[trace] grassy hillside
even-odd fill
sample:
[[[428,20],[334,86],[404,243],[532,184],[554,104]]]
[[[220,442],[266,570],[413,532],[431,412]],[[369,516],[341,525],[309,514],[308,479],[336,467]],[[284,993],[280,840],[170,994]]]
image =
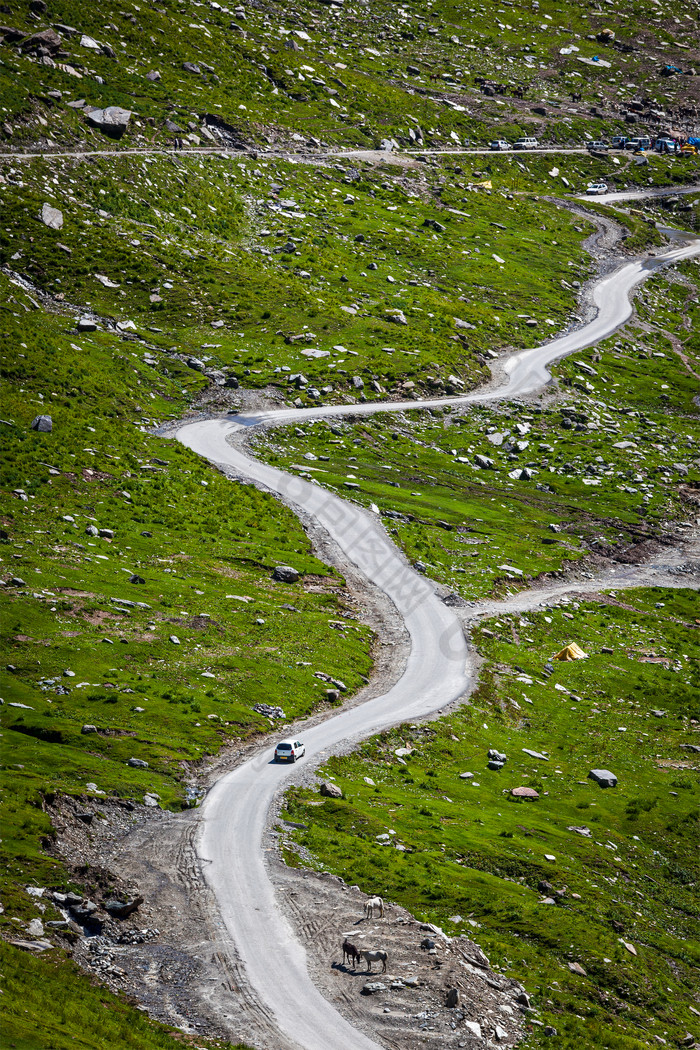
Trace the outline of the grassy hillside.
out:
[[[6,120],[3,133],[9,145],[42,142],[51,146],[90,141],[103,146],[104,135],[87,127],[84,106],[122,106],[134,114],[123,144],[142,144],[188,137],[195,143],[330,144],[372,147],[391,137],[402,145],[448,146],[532,133],[551,143],[578,142],[586,131],[594,137],[625,124],[626,113],[641,129],[688,124],[699,99],[697,82],[684,74],[699,63],[695,15],[677,0],[602,9],[542,0],[538,4],[505,1],[500,7],[458,5],[440,0],[427,6],[409,2],[399,8],[383,0],[364,2],[322,4],[303,0],[293,8],[270,2],[234,6],[165,0],[156,5],[106,3],[96,10],[65,0],[29,7],[12,0],[4,6],[5,32],[0,77]],[[59,35],[44,56],[37,52],[30,35],[51,28]],[[668,64],[680,72],[668,78],[661,73]]]
[[[257,703],[279,705],[286,713],[276,726],[326,703],[327,682],[314,676],[317,671],[338,679],[353,691],[371,671],[371,633],[357,621],[340,578],[311,555],[309,542],[292,514],[250,486],[235,487],[179,445],[152,436],[151,419],[186,411],[189,396],[202,387],[201,375],[178,362],[161,371],[142,361],[143,347],[108,330],[79,334],[72,317],[44,311],[13,282],[3,278],[3,433],[2,572],[3,590],[2,748],[3,826],[0,931],[8,940],[25,939],[34,919],[59,921],[64,917],[51,906],[41,917],[26,885],[82,892],[82,877],[59,861],[51,848],[55,833],[43,804],[59,793],[68,793],[90,810],[104,795],[142,805],[148,793],[169,809],[195,803],[198,793],[193,775],[200,761],[229,743],[271,729],[274,721],[253,709]],[[86,1023],[105,997],[54,964],[79,929],[69,924],[66,934],[53,934],[49,963],[19,961],[10,947],[6,976],[12,975],[2,1003],[10,1015],[5,1029],[25,1047],[64,1047],[80,1032],[81,1045],[165,1046],[173,1040],[149,1028],[140,1016],[116,1006],[114,1027],[93,1038]],[[49,1034],[43,1018],[47,993],[64,1004],[71,1019]],[[272,578],[276,565],[291,564],[300,572],[300,583],[277,583]],[[52,433],[31,430],[33,417],[50,412]],[[40,973],[44,995],[28,991]],[[119,1029],[130,1027],[129,1042],[119,1043]],[[111,895],[105,886],[96,903]]]
[[[576,562],[615,555],[642,542],[665,538],[673,521],[693,521],[698,507],[691,497],[700,480],[700,429],[694,401],[700,364],[697,340],[697,264],[690,263],[673,276],[653,278],[640,293],[638,320],[627,332],[562,362],[555,370],[560,387],[549,390],[542,405],[511,403],[388,415],[355,422],[335,421],[309,423],[295,430],[270,431],[255,443],[260,454],[279,467],[308,476],[366,506],[374,504],[388,529],[415,565],[469,600],[572,566]],[[424,376],[425,384],[443,392],[439,373]]]
[[[485,950],[494,966],[525,984],[535,1009],[534,1021],[555,1027],[562,1048],[598,1047],[636,1050],[658,1037],[674,1045],[697,1028],[698,916],[696,892],[698,815],[696,755],[681,748],[699,742],[697,592],[655,590],[597,595],[593,601],[565,603],[552,610],[482,622],[473,637],[485,660],[480,687],[466,708],[426,726],[404,726],[371,740],[350,757],[328,761],[322,771],[343,789],[343,800],[323,800],[307,789],[290,792],[286,816],[308,829],[294,834],[319,866],[401,903],[425,921],[436,922],[450,934],[466,932]],[[546,667],[556,651],[575,640],[589,659]],[[587,775],[593,768],[611,770],[618,778],[617,787],[602,791]],[[490,748],[508,756],[500,772],[487,769]],[[527,1046],[552,1045],[534,1023]],[[510,792],[519,786],[531,789],[538,797],[516,798]],[[294,845],[288,845],[288,861],[295,862]]]
[[[0,163],[1,576],[3,841],[0,868],[3,1035],[18,1048],[167,1047],[181,1039],[74,969],[67,956],[80,928],[64,921],[49,893],[90,890],[101,909],[113,886],[60,860],[48,804],[66,795],[97,815],[104,798],[133,814],[196,804],[201,760],[328,705],[328,678],[342,682],[341,702],[371,675],[373,636],[339,575],[313,556],[308,538],[291,512],[253,487],[232,483],[156,430],[196,408],[236,409],[260,396],[281,404],[350,403],[471,389],[487,378],[489,362],[576,323],[580,287],[595,271],[584,245],[596,221],[553,202],[603,178],[614,189],[679,185],[697,179],[699,158],[501,155],[363,159],[327,155],[344,147],[455,148],[528,133],[551,145],[578,145],[588,136],[693,124],[699,78],[660,75],[666,62],[688,71],[698,62],[695,19],[675,0],[617,10],[505,2],[498,8],[406,4],[314,3],[236,7],[163,0],[158,5],[80,6],[72,0],[7,1],[0,20],[0,149],[12,156]],[[564,405],[578,413],[510,407],[302,428],[270,436],[264,453],[293,470],[301,456],[305,470],[354,499],[377,503],[398,542],[426,571],[469,599],[663,533],[684,515],[697,482],[697,267],[688,265],[644,294],[640,328],[571,363],[558,370]],[[697,229],[697,208],[646,200],[624,215],[629,253],[661,244],[654,220]],[[569,927],[550,936],[528,911],[526,964],[544,981]],[[487,711],[499,695],[498,666],[512,657],[483,640],[491,665],[479,701]],[[89,112],[112,105],[132,113],[123,136],[105,134]],[[331,864],[329,807],[310,834],[308,845]],[[418,890],[404,899],[421,913],[436,914],[413,873]],[[568,722],[537,726],[541,746],[569,730]],[[669,984],[680,994],[690,964],[673,939],[681,968]],[[654,831],[676,843],[675,813],[658,806],[667,823]],[[286,563],[299,571],[296,584],[274,580],[274,569]],[[419,813],[411,834],[428,834],[432,813]],[[536,659],[546,650],[547,628],[537,621]],[[628,448],[610,449],[619,440],[643,448],[644,466]],[[29,955],[7,941],[47,942]],[[40,414],[52,417],[51,432],[31,429]],[[491,456],[495,470],[475,468],[476,454]],[[285,715],[271,719],[260,704],[281,706]],[[687,595],[676,617],[690,623]],[[326,152],[317,163],[290,155]],[[645,684],[663,672],[645,664]],[[512,946],[494,938],[498,958]],[[21,159],[33,147],[47,156]]]

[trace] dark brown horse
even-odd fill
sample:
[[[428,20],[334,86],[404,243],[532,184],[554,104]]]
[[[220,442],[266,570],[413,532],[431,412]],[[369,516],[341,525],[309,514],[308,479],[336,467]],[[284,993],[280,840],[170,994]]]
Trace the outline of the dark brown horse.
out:
[[[343,963],[347,962],[355,967],[361,961],[361,954],[357,947],[345,939],[342,946],[343,956]]]

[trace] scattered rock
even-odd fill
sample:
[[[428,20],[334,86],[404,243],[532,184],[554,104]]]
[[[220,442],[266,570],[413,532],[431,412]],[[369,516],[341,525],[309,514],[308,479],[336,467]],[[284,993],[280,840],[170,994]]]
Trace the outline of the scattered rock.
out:
[[[269,718],[278,719],[285,719],[286,717],[284,710],[281,707],[264,703],[260,703],[253,705],[253,710]]]
[[[534,789],[525,786],[513,788],[511,791],[511,795],[515,797],[537,799],[539,798],[539,793]]]
[[[60,210],[44,202],[39,216],[40,220],[48,227],[52,229],[59,230],[63,227],[63,215]]]
[[[331,782],[324,782],[321,783],[319,791],[322,796],[325,797],[337,799],[343,798],[343,792],[339,786]]]
[[[130,111],[118,106],[111,106],[104,109],[91,110],[87,115],[87,122],[112,138],[120,138],[126,130],[132,115]]]
[[[129,579],[129,582],[132,584],[145,585],[145,579],[136,574],[132,574]]]
[[[589,772],[588,777],[598,784],[602,788],[616,787],[617,782],[617,777],[610,771],[602,769],[594,769]]]
[[[51,53],[58,51],[62,43],[62,38],[54,29],[50,28],[25,37],[20,44],[21,50],[36,50],[45,49]]]
[[[143,897],[139,896],[126,902],[122,902],[115,899],[111,899],[105,902],[103,906],[106,911],[113,917],[118,918],[126,918],[137,910],[144,901]]]
[[[368,982],[364,984],[361,990],[361,994],[366,996],[387,990],[387,986],[383,983],[378,981],[373,982]]]
[[[38,415],[33,420],[31,424],[31,429],[43,433],[52,433],[52,417],[48,415]]]
[[[453,1009],[459,1006],[460,1002],[460,994],[458,988],[451,988],[446,995],[445,1004],[447,1008]]]
[[[81,727],[81,732],[83,735],[94,734],[98,731],[96,726],[92,724],[86,724]]]
[[[301,575],[298,570],[288,565],[280,565],[275,568],[272,577],[274,581],[289,583],[297,583]]]
[[[19,939],[17,940],[11,940],[9,943],[18,949],[35,953],[40,953],[54,947],[49,940],[42,940],[28,941]]]
[[[136,768],[148,768],[148,762],[137,758],[131,757],[126,764],[131,767]]]

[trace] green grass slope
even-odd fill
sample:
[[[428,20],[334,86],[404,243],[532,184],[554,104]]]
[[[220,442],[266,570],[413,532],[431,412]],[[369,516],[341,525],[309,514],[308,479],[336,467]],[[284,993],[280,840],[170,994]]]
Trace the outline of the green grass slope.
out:
[[[642,2],[604,10],[546,0],[536,4],[506,1],[501,7],[459,5],[441,0],[426,6],[409,1],[399,8],[383,0],[364,2],[329,3],[301,0],[294,8],[271,2],[230,7],[173,0],[152,4],[103,4],[94,9],[67,0],[31,5],[12,0],[4,5],[0,81],[5,106],[4,137],[9,146],[40,142],[54,148],[85,141],[104,146],[104,135],[87,125],[85,107],[122,106],[134,114],[123,143],[144,144],[193,136],[192,142],[324,143],[372,147],[389,137],[404,145],[456,146],[474,140],[483,143],[494,137],[534,134],[549,142],[579,142],[586,131],[595,138],[635,120],[634,130],[688,124],[698,100],[697,82],[688,74],[699,61],[695,16],[678,0]],[[59,37],[42,55],[30,37],[49,28]],[[668,78],[661,74],[667,64],[681,71]]]
[[[294,834],[317,865],[401,903],[425,921],[437,922],[449,933],[465,932],[480,944],[497,968],[523,982],[532,996],[535,1020],[558,1029],[557,1045],[572,1050],[594,1047],[636,1050],[655,1039],[673,1044],[697,1029],[698,945],[697,856],[698,819],[697,755],[682,748],[699,743],[698,608],[696,592],[654,589],[567,603],[551,610],[488,620],[474,630],[474,640],[485,659],[480,687],[466,708],[426,726],[404,726],[369,741],[352,756],[327,762],[322,770],[343,789],[344,799],[320,801],[312,791],[299,789],[288,795],[287,817],[308,829]],[[558,649],[575,640],[589,656],[575,663],[547,663]],[[587,775],[594,768],[610,769],[618,778],[617,787],[602,791]],[[487,769],[489,748],[508,756],[500,772]],[[533,1024],[527,1046],[552,1044]],[[531,788],[540,797],[523,799],[510,795],[517,786]],[[292,842],[286,856],[295,862]]]
[[[692,521],[698,509],[693,497],[700,483],[700,430],[695,402],[699,369],[697,338],[697,265],[691,262],[672,277],[655,277],[639,295],[638,321],[624,333],[557,365],[560,398],[551,390],[542,407],[522,403],[405,413],[363,420],[309,423],[295,430],[270,431],[256,441],[258,452],[276,465],[311,478],[366,506],[374,504],[392,535],[415,565],[469,600],[564,569],[581,560],[613,555],[644,541],[663,539],[674,521]],[[424,378],[442,393],[439,373]]]

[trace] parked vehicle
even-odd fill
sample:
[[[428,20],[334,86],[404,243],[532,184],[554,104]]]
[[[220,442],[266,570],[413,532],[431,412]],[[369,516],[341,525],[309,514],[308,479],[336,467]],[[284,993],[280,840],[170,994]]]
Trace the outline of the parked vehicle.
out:
[[[604,183],[589,183],[586,189],[586,193],[590,195],[600,195],[608,193],[608,186]]]
[[[539,146],[538,140],[533,137],[523,137],[515,141],[513,145],[513,150],[524,150],[537,149]]]
[[[627,143],[627,149],[630,150],[635,151],[639,149],[646,150],[651,146],[651,141],[649,137],[643,136],[629,139]]]
[[[607,152],[608,148],[607,144],[604,141],[591,141],[586,143],[587,149],[590,151]]]
[[[305,754],[305,746],[298,739],[288,739],[278,743],[275,749],[274,758],[275,762],[284,761],[294,762]]]
[[[656,140],[654,147],[654,150],[659,153],[666,154],[674,154],[678,152],[679,148],[678,144],[675,140],[666,138],[661,138]]]
[[[505,140],[496,140],[491,142],[489,148],[493,151],[503,151],[511,149],[511,145]]]
[[[615,136],[611,139],[611,148],[616,149],[624,149],[629,141],[627,136],[619,135]]]

